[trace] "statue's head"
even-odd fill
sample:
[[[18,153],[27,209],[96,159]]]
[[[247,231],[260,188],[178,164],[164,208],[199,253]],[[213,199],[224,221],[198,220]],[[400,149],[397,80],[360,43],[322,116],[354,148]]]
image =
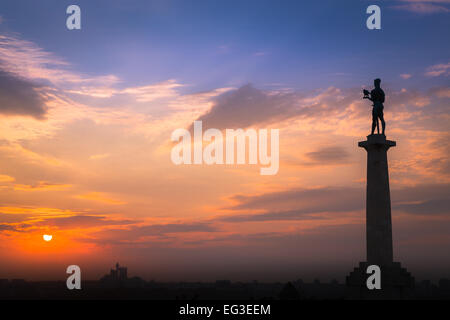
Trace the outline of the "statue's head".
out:
[[[378,78],[374,80],[374,86],[376,87],[380,87],[381,79]]]

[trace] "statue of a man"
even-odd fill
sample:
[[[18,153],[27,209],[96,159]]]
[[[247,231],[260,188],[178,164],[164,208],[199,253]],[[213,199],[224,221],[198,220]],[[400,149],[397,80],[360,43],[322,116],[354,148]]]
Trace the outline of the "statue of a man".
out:
[[[383,104],[385,100],[385,95],[384,91],[380,87],[381,80],[377,78],[374,80],[374,84],[375,88],[370,92],[366,90],[363,90],[364,94],[364,99],[368,99],[373,102],[372,119],[372,128],[371,135],[375,134],[374,133],[375,127],[377,128],[377,132],[379,135],[379,126],[378,119],[380,119],[382,126],[382,134],[385,135],[385,124],[383,112],[384,107]]]

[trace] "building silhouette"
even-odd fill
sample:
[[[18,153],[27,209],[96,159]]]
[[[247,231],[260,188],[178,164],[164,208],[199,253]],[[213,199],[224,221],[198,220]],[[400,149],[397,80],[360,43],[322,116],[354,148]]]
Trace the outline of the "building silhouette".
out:
[[[123,285],[128,279],[127,271],[127,267],[121,267],[118,262],[117,262],[115,266],[115,269],[110,269],[110,273],[104,276],[100,279],[100,281],[104,286],[109,287],[119,287]]]
[[[346,283],[350,290],[348,297],[358,299],[404,299],[409,297],[416,281],[405,268],[401,266],[400,262],[395,262],[393,256],[392,223],[387,151],[392,147],[396,147],[396,141],[386,140],[385,134],[372,134],[367,137],[367,141],[358,142],[359,147],[364,148],[367,152],[367,178],[366,201],[366,261],[360,263],[346,278]],[[366,283],[368,277],[367,270],[370,265],[377,265],[381,271],[381,290],[369,290]]]
[[[114,280],[123,281],[127,279],[127,268],[125,267],[120,267],[119,263],[117,262],[115,268],[110,270],[110,274],[111,280]]]

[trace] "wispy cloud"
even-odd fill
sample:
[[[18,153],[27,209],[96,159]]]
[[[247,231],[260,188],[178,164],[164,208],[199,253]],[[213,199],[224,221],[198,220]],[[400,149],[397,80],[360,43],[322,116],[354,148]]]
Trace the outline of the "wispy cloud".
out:
[[[253,55],[258,57],[268,55],[268,52],[264,51],[258,51],[253,54]]]
[[[43,49],[31,41],[24,40],[14,36],[0,35],[0,68],[4,71],[9,72],[21,77],[32,80],[44,80],[57,85],[90,85],[103,86],[116,84],[119,80],[116,76],[112,75],[94,76],[95,77],[80,74],[70,70],[70,64],[63,59]]]
[[[419,14],[429,14],[442,13],[446,13],[450,12],[450,10],[447,5],[450,3],[448,0],[399,0],[402,4],[394,5],[390,7],[400,10],[407,11]]]
[[[92,192],[88,193],[75,196],[75,198],[85,200],[90,200],[112,205],[121,205],[126,203],[126,202],[115,199],[102,192]]]
[[[39,183],[34,185],[16,184],[14,186],[14,190],[19,191],[57,191],[66,189],[72,186],[69,184],[59,184],[51,183],[44,181],[39,181]]]
[[[126,228],[114,229],[104,229],[93,233],[83,241],[90,242],[102,245],[113,244],[141,244],[145,246],[151,246],[155,243],[163,241],[167,244],[175,244],[176,240],[173,236],[179,234],[183,234],[182,242],[186,242],[186,236],[184,235],[190,234],[194,235],[200,233],[215,233],[219,231],[217,227],[210,223],[206,222],[173,222],[175,223],[156,224],[132,225]]]
[[[412,3],[443,3],[450,4],[450,0],[399,0],[397,1]]]
[[[442,75],[445,76],[449,76],[450,74],[450,62],[449,62],[445,64],[438,64],[428,67],[425,73],[426,76],[433,77],[437,77]]]
[[[64,101],[64,91],[80,90],[89,86],[93,92],[98,92],[102,89],[107,88],[118,83],[119,79],[113,75],[90,76],[81,74],[72,70],[69,63],[55,55],[43,49],[31,41],[23,40],[16,36],[6,35],[0,35],[0,114],[9,115],[23,115],[41,119],[45,118],[50,108],[54,107],[55,103]]]
[[[15,180],[15,178],[8,175],[0,174],[0,183],[10,182],[14,182]]]
[[[450,12],[450,9],[447,8],[443,6],[429,3],[411,3],[413,4],[408,4],[402,5],[392,6],[392,8],[411,12],[421,14],[447,13]]]
[[[85,215],[81,214],[67,217],[60,217],[44,219],[38,222],[37,225],[49,227],[57,227],[60,229],[67,229],[92,228],[110,226],[118,226],[116,225],[124,226],[136,223],[140,221],[128,219],[115,219],[105,216],[89,215]]]
[[[288,221],[307,220],[311,220],[322,219],[322,217],[299,210],[290,210],[286,211],[271,211],[263,213],[257,214],[244,214],[230,215],[218,218],[217,220],[225,222],[231,222],[235,223],[246,222],[252,222],[275,221]]]
[[[174,97],[178,96],[178,93],[175,92],[175,89],[184,86],[176,82],[177,81],[172,79],[167,81],[153,85],[137,87],[128,88],[121,91],[118,93],[129,94],[135,96],[138,102],[148,102],[156,100],[161,98]]]

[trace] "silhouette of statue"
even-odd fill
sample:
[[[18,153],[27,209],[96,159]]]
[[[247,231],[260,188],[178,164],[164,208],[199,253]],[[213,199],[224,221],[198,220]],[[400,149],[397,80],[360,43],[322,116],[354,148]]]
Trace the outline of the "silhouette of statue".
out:
[[[378,119],[380,119],[382,126],[382,134],[385,135],[385,124],[383,112],[384,107],[383,104],[385,100],[385,95],[384,91],[380,87],[381,80],[377,78],[374,80],[374,84],[375,88],[370,92],[364,89],[363,91],[364,95],[363,99],[368,99],[373,102],[372,119],[372,126],[371,135],[374,135],[375,127],[377,128],[377,132],[379,135],[379,124]]]

